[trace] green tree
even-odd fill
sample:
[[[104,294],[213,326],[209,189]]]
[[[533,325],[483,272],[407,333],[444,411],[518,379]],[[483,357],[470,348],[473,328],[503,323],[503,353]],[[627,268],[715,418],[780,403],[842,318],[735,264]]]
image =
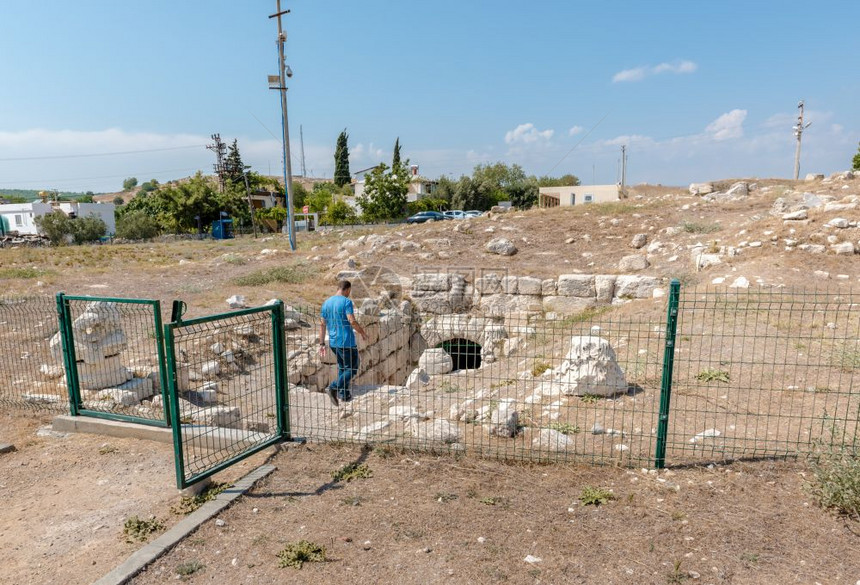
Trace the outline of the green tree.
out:
[[[129,191],[135,187],[138,183],[138,179],[135,177],[129,177],[124,180],[122,185],[124,191]]]
[[[36,216],[35,220],[39,233],[46,237],[53,245],[61,245],[73,242],[73,228],[71,224],[73,220],[60,211],[54,211],[37,217]]]
[[[309,211],[320,214],[324,214],[329,205],[333,202],[335,193],[337,192],[337,187],[332,183],[316,183],[310,194],[306,197],[305,204],[309,206]]]
[[[143,183],[140,187],[140,191],[146,193],[154,191],[159,187],[159,182],[155,179],[151,179],[151,180]]]
[[[853,163],[852,167],[854,171],[860,170],[860,145],[858,145],[858,150],[857,154],[854,155],[852,163]]]
[[[293,181],[292,185],[293,189],[293,200],[294,208],[298,210],[302,209],[303,206],[306,205],[307,198],[309,194],[308,190],[299,182]]]
[[[341,198],[337,198],[329,205],[327,210],[321,219],[322,222],[329,225],[340,225],[357,223],[358,217],[355,209]]]
[[[362,210],[362,219],[368,222],[382,221],[402,217],[406,207],[409,178],[407,167],[408,161],[387,173],[388,166],[383,163],[371,170],[365,177],[364,193],[356,199]]]
[[[486,186],[470,177],[466,176],[462,176],[456,185],[456,189],[451,200],[451,207],[455,209],[468,210],[486,210],[490,208],[495,201],[492,197],[492,193],[487,191]]]
[[[392,167],[393,169],[399,167],[401,162],[401,149],[399,141],[399,137],[397,137],[394,148],[393,152]]]
[[[345,128],[337,138],[335,154],[334,157],[335,161],[334,182],[336,186],[341,187],[351,182],[351,176],[349,164],[348,135]]]
[[[543,176],[537,179],[538,187],[575,186],[580,185],[580,181],[579,178],[572,174],[566,174],[557,178],[547,176]]]
[[[240,154],[237,139],[234,139],[233,143],[228,147],[228,151],[225,163],[225,182],[232,185],[237,186],[241,185],[244,190],[244,174],[246,169],[251,167],[246,167],[243,162]]]
[[[457,188],[457,183],[446,176],[441,176],[438,180],[432,195],[436,199],[441,199],[450,202],[453,198]]]
[[[138,210],[125,214],[117,220],[116,233],[116,237],[132,240],[141,240],[154,238],[159,234],[160,230],[159,225],[155,218],[142,210]]]
[[[122,196],[116,196],[112,201],[114,205],[118,207],[124,205],[125,202]]]
[[[107,234],[107,225],[101,218],[93,214],[84,217],[80,217],[72,220],[72,233],[74,242],[79,244],[96,241]]]

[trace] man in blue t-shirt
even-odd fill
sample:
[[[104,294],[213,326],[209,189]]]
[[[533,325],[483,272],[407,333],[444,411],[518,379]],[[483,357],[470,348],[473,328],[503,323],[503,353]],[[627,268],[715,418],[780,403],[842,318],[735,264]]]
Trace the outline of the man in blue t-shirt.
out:
[[[327,331],[329,338],[329,346],[336,356],[338,368],[337,378],[327,387],[327,392],[333,404],[338,405],[338,399],[349,402],[352,398],[349,386],[359,367],[359,356],[353,328],[361,336],[362,340],[366,340],[366,334],[364,330],[354,317],[353,303],[349,298],[351,291],[351,282],[344,280],[339,282],[337,294],[330,297],[324,302],[321,309],[320,344],[320,355],[324,358],[326,351],[326,345],[325,340]]]

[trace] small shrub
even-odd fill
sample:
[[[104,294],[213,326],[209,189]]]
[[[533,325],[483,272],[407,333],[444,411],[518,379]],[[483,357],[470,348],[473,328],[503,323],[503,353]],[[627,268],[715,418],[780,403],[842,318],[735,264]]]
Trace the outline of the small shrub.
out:
[[[28,279],[37,278],[43,274],[44,272],[40,270],[32,268],[4,268],[0,270],[0,280],[5,279]]]
[[[711,233],[719,231],[723,228],[717,223],[710,224],[706,223],[690,222],[685,221],[682,225],[683,232],[695,234]]]
[[[536,362],[532,369],[531,373],[533,377],[538,377],[551,368],[550,364],[546,362]]]
[[[178,565],[176,569],[176,573],[181,576],[189,576],[205,568],[205,564],[195,560],[185,562]]]
[[[326,562],[326,552],[324,547],[306,540],[302,540],[295,543],[289,544],[281,551],[277,555],[279,559],[279,568],[291,567],[301,569],[304,563],[309,562]]]
[[[206,502],[214,499],[222,492],[230,486],[230,484],[224,483],[213,483],[198,495],[186,497],[182,497],[180,503],[171,507],[171,512],[178,515],[186,515],[191,513],[198,509]]]
[[[608,503],[610,501],[615,499],[614,494],[609,489],[603,488],[596,488],[591,486],[587,486],[583,488],[578,500],[584,505],[593,505],[597,506]]]
[[[439,492],[434,495],[435,500],[441,503],[446,503],[457,499],[458,498],[457,494],[450,493],[446,492]]]
[[[233,283],[240,286],[263,286],[275,282],[291,284],[301,284],[308,280],[313,274],[313,270],[302,264],[298,264],[294,266],[285,266],[259,270],[233,280]]]
[[[706,369],[696,375],[696,379],[702,382],[708,382],[715,381],[725,383],[729,383],[730,379],[729,373],[725,371],[712,369]]]
[[[819,441],[816,445],[816,458],[812,460],[813,479],[806,485],[811,496],[820,507],[833,510],[840,514],[860,519],[860,453],[853,449],[841,449],[834,445],[841,439],[834,427],[831,431],[830,445]]]
[[[350,463],[331,473],[334,482],[344,481],[349,482],[355,479],[363,479],[372,477],[372,470],[365,464]]]
[[[118,452],[119,449],[113,445],[105,444],[98,451],[100,455],[104,455],[112,453]]]
[[[144,210],[139,210],[127,213],[123,215],[117,220],[116,231],[116,237],[131,240],[141,240],[150,239],[158,236],[160,232],[160,228],[157,220]]]
[[[595,394],[585,393],[580,398],[583,403],[590,404],[598,402],[601,398],[601,396]]]
[[[164,526],[162,522],[153,516],[144,520],[135,515],[127,519],[124,524],[123,532],[126,537],[126,541],[130,543],[136,541],[144,542],[153,534],[162,530]]]
[[[585,322],[588,322],[610,310],[611,306],[603,306],[599,307],[591,307],[573,315],[566,316],[561,320],[558,323],[561,327],[573,325]]]
[[[549,429],[555,430],[565,435],[569,435],[579,433],[580,431],[579,427],[575,425],[571,425],[570,423],[564,423],[554,422],[549,425]]]

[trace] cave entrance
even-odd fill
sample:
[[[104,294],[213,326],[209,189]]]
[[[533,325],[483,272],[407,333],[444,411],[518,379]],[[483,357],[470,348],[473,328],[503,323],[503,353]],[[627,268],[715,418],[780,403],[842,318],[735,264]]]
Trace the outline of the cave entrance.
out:
[[[479,344],[469,340],[460,338],[455,338],[440,343],[436,348],[442,348],[451,356],[453,364],[453,370],[476,369],[481,366],[481,353],[482,349]]]

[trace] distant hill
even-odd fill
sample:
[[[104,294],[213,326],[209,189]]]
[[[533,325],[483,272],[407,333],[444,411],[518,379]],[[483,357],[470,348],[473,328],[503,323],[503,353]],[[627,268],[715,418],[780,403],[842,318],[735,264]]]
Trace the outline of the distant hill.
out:
[[[22,189],[0,189],[0,198],[5,198],[9,199],[16,198],[22,199],[27,202],[39,200],[39,196],[40,190]],[[58,192],[58,196],[64,199],[79,199],[89,195],[99,195],[89,192],[90,193],[76,192],[61,192]]]

